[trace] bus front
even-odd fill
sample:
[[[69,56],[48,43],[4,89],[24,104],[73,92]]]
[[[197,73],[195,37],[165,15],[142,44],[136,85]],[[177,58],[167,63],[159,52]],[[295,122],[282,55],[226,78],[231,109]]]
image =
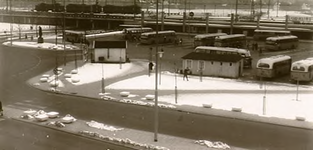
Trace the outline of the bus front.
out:
[[[143,44],[151,44],[151,41],[149,37],[150,37],[148,33],[142,33],[140,37],[140,43]]]

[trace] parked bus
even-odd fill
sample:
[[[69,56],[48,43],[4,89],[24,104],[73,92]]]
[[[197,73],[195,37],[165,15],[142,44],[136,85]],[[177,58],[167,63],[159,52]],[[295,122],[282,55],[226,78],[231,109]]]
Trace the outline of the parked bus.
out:
[[[86,32],[82,31],[66,30],[64,31],[65,35],[64,34],[65,41],[73,43],[80,43],[84,41],[85,40],[84,37],[85,33]]]
[[[290,35],[288,36],[272,37],[268,37],[266,40],[265,45],[265,49],[268,50],[281,50],[294,49],[298,47],[299,41],[297,36]]]
[[[262,78],[273,78],[289,74],[290,73],[290,69],[292,62],[292,60],[290,56],[284,55],[276,55],[278,56],[273,56],[265,58],[259,59],[256,66],[256,76]]]
[[[140,38],[140,42],[143,44],[154,44],[158,42],[159,43],[173,43],[177,41],[177,39],[176,32],[174,31],[171,30],[167,31],[158,31],[158,33],[157,35],[155,31],[151,32],[142,33]]]
[[[125,39],[128,40],[134,40],[138,39],[139,40],[142,33],[148,32],[152,32],[153,30],[152,28],[146,27],[143,27],[139,28],[127,28],[123,29]]]
[[[291,66],[290,80],[291,79],[293,81],[306,81],[304,82],[312,81],[313,77],[313,59],[311,58],[307,59],[305,59],[293,62]]]
[[[241,48],[245,48],[246,46],[246,35],[242,34],[231,34],[233,35],[229,35],[219,36],[215,38],[214,46],[219,47],[226,47]]]
[[[215,38],[219,36],[228,35],[225,33],[210,33],[208,34],[200,34],[195,36],[194,39],[194,47],[201,46],[214,46]]]
[[[254,29],[254,34],[253,39],[256,40],[260,40],[264,41],[267,39],[265,38],[271,37],[282,36],[291,35],[291,32],[286,30],[270,30],[256,29],[255,31]]]
[[[252,58],[249,50],[243,49],[221,47],[205,46],[199,46],[195,48],[194,52],[201,53],[219,54],[237,54],[241,55],[244,61],[244,67],[247,68],[251,68],[252,66]]]

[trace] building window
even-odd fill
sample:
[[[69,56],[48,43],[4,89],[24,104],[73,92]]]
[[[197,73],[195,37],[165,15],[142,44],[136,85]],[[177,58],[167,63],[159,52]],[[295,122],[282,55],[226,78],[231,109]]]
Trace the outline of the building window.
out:
[[[192,68],[192,60],[187,60],[186,63],[186,68],[189,67],[187,68]]]
[[[205,61],[201,60],[200,60],[198,64],[198,69],[203,71],[205,68]]]

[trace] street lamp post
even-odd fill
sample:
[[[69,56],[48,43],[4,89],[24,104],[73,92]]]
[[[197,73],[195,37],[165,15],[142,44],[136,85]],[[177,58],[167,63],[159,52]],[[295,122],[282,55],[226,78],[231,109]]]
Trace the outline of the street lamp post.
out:
[[[176,63],[174,63],[175,67],[174,69],[175,73],[174,71],[175,79],[175,104],[177,104],[178,95],[177,86],[177,68]]]
[[[164,51],[162,47],[161,49],[162,50],[158,52],[159,58],[160,59],[159,64],[160,69],[159,70],[159,85],[161,85],[161,71],[162,73],[161,69],[162,65],[162,60],[161,62],[163,55]]]
[[[299,101],[298,97],[299,89],[299,80],[297,80],[297,86],[296,97],[296,101]]]
[[[267,95],[266,83],[264,80],[263,82],[261,77],[261,84],[260,88],[262,89],[262,84],[264,86],[264,90],[263,101],[263,115],[266,115],[266,93]]]
[[[104,75],[104,71],[103,62],[101,63],[102,65],[102,74],[101,87],[101,93],[104,94],[105,92],[105,84]]]
[[[159,124],[158,120],[159,122],[158,109],[158,56],[159,58],[158,53],[158,41],[157,39],[156,44],[155,59],[156,63],[155,70],[155,103],[154,105],[155,109],[154,132],[154,141],[157,142],[158,140],[158,132]],[[158,27],[159,23],[158,22],[159,15],[158,11],[159,7],[159,0],[156,0],[156,36],[158,36],[158,29],[159,31]]]

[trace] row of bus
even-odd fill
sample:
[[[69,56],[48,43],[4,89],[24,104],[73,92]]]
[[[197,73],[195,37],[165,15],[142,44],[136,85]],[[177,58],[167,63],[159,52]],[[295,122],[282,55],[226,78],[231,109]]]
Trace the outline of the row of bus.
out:
[[[124,39],[132,41],[132,40],[136,41],[140,41],[141,44],[170,43],[174,43],[179,41],[177,37],[176,32],[172,30],[164,31],[153,31],[153,29],[148,27],[136,27],[132,28],[123,28],[123,35]],[[254,40],[260,40],[265,39],[265,50],[271,50],[269,51],[278,50],[294,49],[298,47],[298,43],[299,41],[297,36],[290,35],[290,31],[261,30],[257,29],[259,30],[255,30]],[[210,33],[206,34],[199,34],[194,37],[194,47],[201,46],[211,46],[222,47],[243,48],[243,49],[247,48],[247,42],[246,35],[242,34],[236,34],[228,35],[225,33]],[[67,32],[66,38],[70,41],[75,43],[79,43],[82,35],[82,33]]]
[[[290,74],[290,79],[293,81],[300,81],[307,82],[312,81],[313,77],[313,57],[300,60],[293,62],[291,57],[287,55],[276,55],[258,60],[256,67],[256,76],[260,78],[273,78],[285,76]]]
[[[278,50],[283,50],[294,49],[298,47],[298,43],[299,43],[298,37],[290,34],[290,31],[272,30],[263,30],[257,29],[254,33],[254,37],[253,37],[255,41],[265,41],[265,50],[273,51]],[[194,39],[194,47],[201,46],[210,46],[227,47],[242,48],[246,48],[246,36],[243,34],[236,34],[228,35],[225,33],[209,33],[207,34],[200,34],[195,36]]]

